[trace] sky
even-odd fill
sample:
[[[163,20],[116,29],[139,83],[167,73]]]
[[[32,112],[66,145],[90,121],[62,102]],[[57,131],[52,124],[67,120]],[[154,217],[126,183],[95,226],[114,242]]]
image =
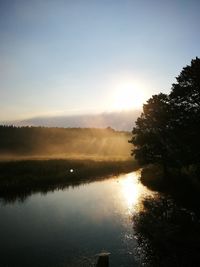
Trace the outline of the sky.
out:
[[[196,0],[150,0],[20,0],[0,0],[0,121],[15,120],[39,116],[45,116],[75,114],[90,114],[104,112],[110,112],[114,110],[135,109],[141,108],[143,103],[152,95],[160,92],[169,93],[172,84],[184,66],[190,64],[192,58],[200,55],[200,33],[199,29],[200,21],[200,1]]]

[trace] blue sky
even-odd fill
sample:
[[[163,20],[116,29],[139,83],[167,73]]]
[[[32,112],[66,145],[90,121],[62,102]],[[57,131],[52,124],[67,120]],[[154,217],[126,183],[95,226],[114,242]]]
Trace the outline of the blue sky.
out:
[[[124,0],[31,0],[5,0],[0,2],[0,120],[12,120],[44,115],[55,115],[91,113],[96,113],[116,109],[137,108],[153,94],[161,92],[169,92],[174,79],[185,65],[190,64],[191,59],[200,56],[200,1],[188,1]],[[132,97],[133,107],[129,102]]]

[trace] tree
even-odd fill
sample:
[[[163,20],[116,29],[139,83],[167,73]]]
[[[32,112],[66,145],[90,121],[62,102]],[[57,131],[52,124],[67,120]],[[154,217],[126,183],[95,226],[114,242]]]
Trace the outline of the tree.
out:
[[[174,165],[179,166],[192,164],[200,161],[200,59],[198,58],[192,60],[191,65],[185,67],[176,79],[177,83],[173,84],[172,87],[171,93],[168,95],[160,93],[160,94],[152,96],[143,107],[143,111],[140,117],[137,119],[136,124],[132,131],[133,135],[130,141],[134,146],[132,153],[141,165],[152,163],[160,163],[164,165]]]
[[[172,90],[169,96],[170,98],[171,105],[173,105],[175,113],[173,120],[173,125],[175,129],[176,134],[177,138],[178,136],[176,145],[180,147],[176,149],[180,151],[179,155],[184,165],[185,164],[189,164],[198,163],[200,160],[200,96],[200,59],[198,58],[191,61],[191,65],[184,68],[180,74],[176,79],[178,82],[172,85]]]
[[[165,163],[168,159],[170,153],[169,150],[168,134],[167,134],[170,130],[170,106],[169,99],[168,95],[160,93],[162,94],[152,96],[143,107],[143,112],[136,122],[136,127],[134,127],[132,132],[133,134],[132,138],[130,141],[134,146],[132,153],[141,165],[152,163]]]

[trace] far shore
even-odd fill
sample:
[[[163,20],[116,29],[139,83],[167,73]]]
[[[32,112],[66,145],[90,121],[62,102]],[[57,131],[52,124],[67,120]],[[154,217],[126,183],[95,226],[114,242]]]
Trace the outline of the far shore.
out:
[[[68,186],[77,186],[83,183],[89,183],[94,181],[107,179],[110,177],[117,176],[121,174],[132,172],[138,168],[137,163],[133,160],[93,160],[89,159],[85,160],[71,159],[31,159],[21,160],[2,161],[0,163],[0,199],[7,201],[13,201],[18,198],[22,200],[32,193],[41,192],[45,193],[57,189],[62,189]]]

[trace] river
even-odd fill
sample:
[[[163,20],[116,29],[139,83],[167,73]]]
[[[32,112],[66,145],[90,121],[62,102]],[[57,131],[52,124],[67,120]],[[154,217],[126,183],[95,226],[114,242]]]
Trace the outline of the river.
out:
[[[103,250],[110,252],[110,267],[121,266],[125,267],[132,266],[138,266],[137,262],[134,256],[134,250],[138,243],[134,238],[132,216],[133,212],[137,212],[140,208],[140,201],[142,197],[151,193],[138,181],[139,172],[134,172],[128,174],[103,180],[77,186],[52,191],[45,194],[39,193],[31,195],[23,201],[17,201],[10,203],[0,202],[0,266],[7,267],[28,267],[43,267],[88,266],[93,266],[97,258],[97,254]]]

